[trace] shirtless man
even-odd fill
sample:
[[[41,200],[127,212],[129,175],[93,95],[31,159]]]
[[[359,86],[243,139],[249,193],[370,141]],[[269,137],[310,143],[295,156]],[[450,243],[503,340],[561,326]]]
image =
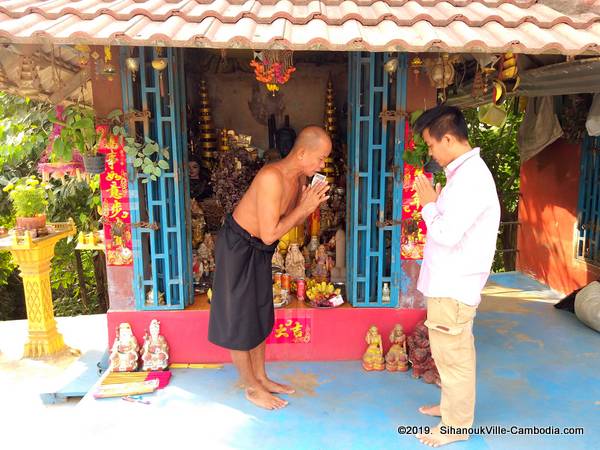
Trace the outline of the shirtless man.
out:
[[[286,406],[288,402],[272,394],[291,394],[295,392],[291,387],[274,382],[268,378],[265,369],[265,342],[273,327],[274,317],[271,259],[280,238],[296,225],[303,222],[320,204],[329,198],[327,194],[329,188],[326,183],[320,183],[312,187],[306,187],[306,180],[324,167],[324,161],[331,151],[331,140],[324,130],[318,127],[310,126],[301,131],[289,155],[284,159],[265,166],[259,172],[232,214],[228,216],[218,238],[215,251],[216,265],[209,325],[209,342],[230,349],[232,360],[238,370],[249,401],[265,409],[279,409]]]

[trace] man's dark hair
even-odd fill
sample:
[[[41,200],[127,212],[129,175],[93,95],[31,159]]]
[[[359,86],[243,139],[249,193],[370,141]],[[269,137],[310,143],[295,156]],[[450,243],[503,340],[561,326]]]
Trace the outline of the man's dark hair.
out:
[[[438,141],[446,134],[450,134],[462,141],[468,140],[468,131],[465,119],[460,109],[454,106],[440,105],[439,106],[426,110],[415,122],[413,131],[421,135],[426,128],[431,136]]]
[[[192,154],[188,154],[188,163],[192,162],[196,162],[199,166],[202,166],[202,159],[198,156]]]

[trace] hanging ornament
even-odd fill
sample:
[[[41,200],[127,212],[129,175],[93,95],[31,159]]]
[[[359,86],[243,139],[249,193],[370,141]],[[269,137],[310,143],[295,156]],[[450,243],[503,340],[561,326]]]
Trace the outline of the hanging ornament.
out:
[[[88,65],[90,57],[90,48],[88,45],[78,44],[80,45],[75,45],[75,49],[79,52],[79,56],[78,63],[80,67],[84,67]]]
[[[456,61],[457,58],[445,53],[436,58],[427,58],[424,63],[426,67],[432,85],[438,89],[444,89],[454,83],[455,70],[453,65]]]
[[[126,58],[125,62],[127,69],[131,72],[132,76],[132,81],[135,82],[137,73],[139,70],[139,59],[131,56],[127,58]]]
[[[110,46],[104,46],[104,67],[101,74],[107,77],[108,81],[113,81],[114,77],[116,73],[116,70],[112,63],[112,55]]]
[[[419,77],[424,66],[424,62],[423,61],[419,56],[415,55],[411,61],[409,65],[409,67],[415,78],[415,82],[417,85],[419,78]]]
[[[327,85],[325,100],[326,98],[325,107],[325,119],[324,128],[335,147],[338,141],[337,138],[337,124],[336,109],[334,99],[334,93],[332,80],[330,75]],[[327,176],[327,181],[330,185],[335,183],[335,178],[337,175],[337,171],[334,165],[334,160],[333,155],[331,155],[325,159],[325,166],[321,171]]]
[[[478,98],[483,96],[484,90],[484,85],[482,72],[480,70],[478,65],[475,72],[471,93],[471,97]]]
[[[484,95],[487,94],[489,88],[490,82],[490,76],[496,72],[496,68],[494,67],[485,67],[482,69],[483,77],[483,91]]]
[[[156,47],[156,57],[152,60],[151,64],[154,69],[159,72],[159,83],[160,93],[161,97],[164,97],[166,92],[163,75],[164,70],[166,69],[168,64],[168,60],[161,55],[163,51],[162,47]]]
[[[395,75],[398,68],[399,63],[398,58],[394,57],[391,58],[390,58],[384,63],[383,67],[389,78],[389,82],[392,83],[393,81],[394,75]]]
[[[260,52],[254,52],[254,57],[250,64],[254,69],[256,80],[265,84],[266,88],[273,95],[280,90],[280,86],[288,82],[291,75],[296,69],[293,65],[293,52],[289,50],[280,51],[278,50],[264,50]]]

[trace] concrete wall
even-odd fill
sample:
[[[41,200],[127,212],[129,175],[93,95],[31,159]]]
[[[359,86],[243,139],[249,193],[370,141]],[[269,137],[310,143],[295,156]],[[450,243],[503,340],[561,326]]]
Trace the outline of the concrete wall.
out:
[[[225,73],[211,64],[201,65],[203,61],[211,57],[211,53],[196,50],[194,53],[186,52],[187,101],[196,109],[199,105],[198,93],[201,79],[207,80],[210,102],[215,127],[233,129],[239,133],[253,136],[253,144],[261,149],[268,149],[267,119],[270,113],[276,114],[277,128],[283,126],[284,116],[289,114],[291,127],[298,133],[303,127],[313,124],[322,126],[324,122],[326,86],[330,74],[332,79],[338,118],[338,128],[341,135],[345,133],[345,112],[347,101],[347,66],[344,55],[340,55],[332,62],[327,55],[323,54],[323,63],[305,62],[297,62],[296,69],[290,79],[275,96],[271,95],[263,84],[258,83],[248,65],[253,52],[248,51],[240,56],[229,58],[235,60],[234,69]],[[192,60],[198,61],[199,66],[190,62]]]
[[[525,163],[521,169],[521,188],[522,196],[519,207],[519,219],[521,223],[518,234],[518,245],[517,270],[530,275],[560,292],[568,293],[600,277],[600,268],[575,258],[575,237],[579,188],[581,146],[559,140]]]

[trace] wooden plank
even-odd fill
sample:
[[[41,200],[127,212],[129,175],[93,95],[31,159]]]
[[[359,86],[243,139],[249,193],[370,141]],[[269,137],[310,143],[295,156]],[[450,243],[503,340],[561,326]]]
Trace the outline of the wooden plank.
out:
[[[70,78],[56,91],[49,97],[49,100],[52,104],[56,104],[60,103],[76,90],[85,85],[91,78],[89,67],[86,67],[79,72],[74,75]]]

